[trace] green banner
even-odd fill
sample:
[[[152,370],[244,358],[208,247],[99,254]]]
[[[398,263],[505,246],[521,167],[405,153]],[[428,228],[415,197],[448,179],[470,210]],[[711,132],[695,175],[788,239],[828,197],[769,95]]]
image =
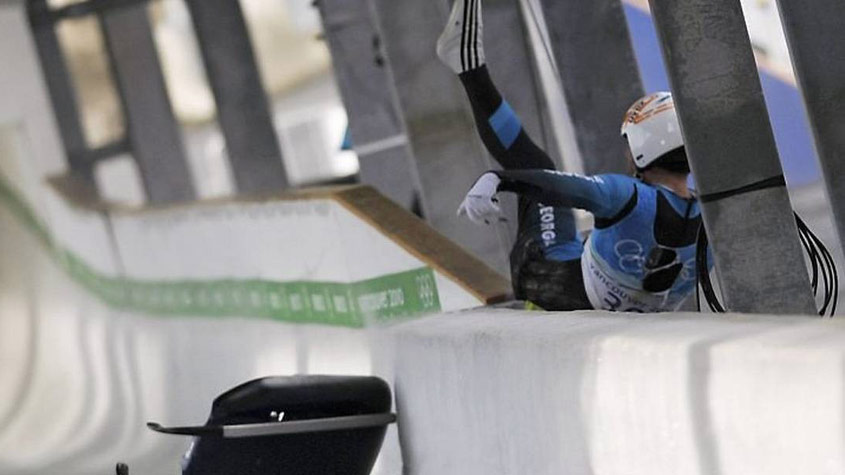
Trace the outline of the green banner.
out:
[[[12,187],[0,178],[0,201],[33,232],[40,242],[50,250],[57,261],[73,279],[104,302],[115,308],[153,315],[219,317],[232,316],[262,318],[301,323],[314,323],[358,328],[389,320],[412,317],[441,311],[440,301],[433,271],[427,267],[351,283],[300,281],[240,280],[236,279],[161,281],[139,280],[102,275],[69,250],[60,247],[51,237],[46,228],[31,209]]]

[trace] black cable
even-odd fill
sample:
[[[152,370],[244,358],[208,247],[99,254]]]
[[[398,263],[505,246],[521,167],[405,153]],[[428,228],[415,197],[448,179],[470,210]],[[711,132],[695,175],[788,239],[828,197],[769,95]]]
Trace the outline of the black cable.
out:
[[[718,299],[713,288],[709,272],[708,272],[702,280],[705,297],[712,312],[723,312],[725,311]],[[701,237],[703,242],[702,251],[699,257],[699,262],[703,269],[709,269],[709,264],[707,259],[708,255],[707,251],[708,239],[703,230],[703,225]]]
[[[701,312],[700,290],[700,284],[699,273],[695,271],[695,284],[694,288],[696,299],[696,306],[697,312]],[[696,267],[698,266],[697,257],[697,251],[696,254]]]
[[[830,302],[831,306],[830,316],[834,315],[838,300],[838,288],[839,284],[838,279],[838,274],[836,271],[835,261],[827,248],[823,247],[822,249],[824,257],[828,264],[832,278]]]
[[[819,264],[817,259],[813,258],[813,253],[815,252],[810,242],[803,229],[799,225],[799,237],[802,245],[807,255],[812,267],[812,273],[811,286],[816,297],[818,293],[819,273]]]
[[[809,260],[812,266],[812,279],[811,284],[815,297],[818,293],[819,273],[819,266],[817,260],[811,257],[807,260]],[[799,236],[803,247],[808,256],[812,255],[813,251],[807,237],[806,237],[804,233],[799,230]]]
[[[832,294],[831,292],[832,276],[829,266],[829,262],[819,247],[817,238],[812,234],[806,226],[802,222],[802,231],[806,236],[806,238],[810,243],[815,255],[814,258],[821,261],[820,262],[822,281],[824,288],[824,296],[822,300],[823,304],[820,314],[824,315],[829,305]]]
[[[834,316],[838,300],[838,275],[834,261],[829,251],[819,238],[815,235],[803,221],[796,214],[796,219],[802,236],[808,243],[813,253],[811,259],[818,260],[824,287],[824,296],[822,300],[823,304],[819,315],[827,315],[830,308],[829,316]]]
[[[796,213],[795,217],[801,243],[810,261],[812,277],[811,282],[814,296],[818,299],[820,283],[823,288],[823,294],[819,311],[820,316],[834,316],[837,307],[839,292],[839,281],[838,272],[834,259],[825,245]],[[712,312],[722,313],[726,311],[715,292],[710,276],[708,261],[708,239],[703,224],[698,233],[696,252],[696,295],[697,309],[701,310],[699,287],[703,293],[705,299]]]
[[[829,278],[828,271],[823,264],[823,260],[814,240],[810,236],[807,228],[804,227],[803,224],[799,224],[799,235],[807,247],[807,253],[811,262],[814,271],[813,280],[813,284],[814,297],[818,297],[819,283],[817,272],[821,271],[821,282],[824,286],[825,290],[825,296],[822,302],[829,300]]]
[[[824,259],[825,266],[823,268],[823,276],[827,276],[824,282],[825,284],[825,289],[824,306],[822,310],[823,314],[825,314],[829,305],[833,312],[835,311],[836,299],[838,296],[838,276],[836,275],[835,264],[831,255],[818,238],[811,233],[810,236],[820,246],[821,254]]]
[[[835,314],[838,304],[839,292],[839,278],[835,263],[829,251],[825,247],[824,251],[832,267],[833,284],[832,307],[830,313],[831,318]]]
[[[725,311],[714,291],[710,277],[707,255],[708,239],[703,224],[699,227],[698,238],[698,244],[696,250],[696,265],[698,272],[701,286],[705,296],[705,300],[712,311],[718,313],[724,313]]]

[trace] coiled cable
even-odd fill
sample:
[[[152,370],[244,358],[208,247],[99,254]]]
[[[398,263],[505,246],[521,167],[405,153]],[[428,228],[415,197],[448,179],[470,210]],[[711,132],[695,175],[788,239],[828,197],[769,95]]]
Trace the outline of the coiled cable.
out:
[[[838,272],[832,255],[822,241],[815,235],[797,213],[794,213],[802,245],[807,255],[811,269],[811,282],[814,295],[818,299],[820,288],[823,289],[821,302],[821,306],[818,310],[819,315],[832,317],[836,310],[839,292],[839,285]],[[701,311],[701,299],[699,286],[711,311],[717,313],[727,312],[716,294],[711,280],[708,263],[708,239],[703,224],[699,227],[696,252],[696,301],[698,310]]]

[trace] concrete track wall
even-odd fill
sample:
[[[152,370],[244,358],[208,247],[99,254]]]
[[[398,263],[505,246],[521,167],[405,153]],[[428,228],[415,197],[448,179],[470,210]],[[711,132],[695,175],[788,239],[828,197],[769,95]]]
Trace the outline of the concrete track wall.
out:
[[[394,328],[395,385],[406,474],[512,474],[516,473],[630,475],[727,474],[845,474],[845,412],[843,406],[845,323],[804,318],[685,315],[646,316],[616,315],[597,312],[545,314],[496,310],[481,310],[433,317]]]

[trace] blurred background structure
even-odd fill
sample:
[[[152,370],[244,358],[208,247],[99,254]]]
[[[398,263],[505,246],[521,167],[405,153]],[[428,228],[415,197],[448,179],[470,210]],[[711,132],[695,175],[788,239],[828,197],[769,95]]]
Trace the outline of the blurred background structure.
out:
[[[236,181],[229,163],[229,145],[220,124],[219,103],[226,103],[226,97],[218,97],[217,104],[208,78],[242,69],[224,62],[253,54],[257,61],[244,63],[256,75],[248,87],[264,87],[272,103],[271,122],[278,136],[279,147],[292,157],[284,163],[282,173],[295,185],[343,179],[358,173],[354,155],[341,150],[346,124],[343,110],[332,82],[328,50],[319,38],[321,21],[309,2],[244,2],[242,8],[241,43],[230,47],[241,48],[218,61],[221,65],[207,73],[203,64],[202,45],[196,32],[205,20],[220,39],[232,38],[214,20],[201,17],[194,23],[185,1],[137,2],[144,7],[130,22],[150,31],[152,43],[130,41],[122,55],[109,57],[113,41],[119,41],[126,33],[109,36],[107,23],[100,20],[123,8],[120,2],[96,2],[86,11],[76,13],[71,9],[86,2],[45,2],[29,6],[39,39],[55,30],[56,44],[39,41],[46,68],[65,69],[64,102],[75,104],[61,115],[79,116],[74,147],[103,151],[104,158],[96,161],[93,172],[104,198],[134,205],[149,199],[142,177],[127,152],[140,153],[128,146],[133,109],[126,95],[137,93],[138,86],[162,76],[164,89],[151,93],[169,102],[179,127],[166,133],[182,138],[184,144],[169,144],[188,165],[190,183],[199,198],[230,196],[236,191]],[[155,55],[121,88],[120,69],[114,60],[138,61],[143,53]],[[147,118],[165,129],[159,117],[167,111],[146,111],[154,117]],[[71,13],[54,22],[48,21],[48,11]],[[138,98],[145,108],[151,107],[147,96]],[[281,164],[281,152],[275,151],[274,161]],[[207,50],[219,50],[220,45],[208,44]],[[206,55],[209,66],[215,63],[212,55]],[[46,75],[56,81],[61,72]],[[244,84],[230,85],[230,93]],[[219,18],[236,18],[220,13]],[[238,3],[223,2],[236,7]]]
[[[480,360],[471,350],[518,328],[531,350],[507,344],[495,351],[513,351],[516,378],[528,352],[561,347],[517,323],[448,343],[433,357],[426,339],[448,333],[450,322],[409,330],[407,353],[394,362],[394,344],[380,329],[412,318],[497,303],[508,297],[508,253],[516,232],[515,201],[504,198],[509,221],[486,229],[456,218],[455,209],[477,176],[495,165],[480,143],[464,93],[454,75],[437,60],[433,49],[452,2],[445,0],[0,0],[0,223],[0,474],[107,474],[115,461],[126,460],[141,474],[175,474],[185,445],[148,433],[142,423],[153,418],[169,425],[199,423],[216,393],[254,376],[301,373],[379,374],[391,381],[395,368],[426,369],[448,359],[446,380]],[[698,126],[688,139],[701,156],[718,155],[709,167],[693,162],[704,195],[717,195],[785,176],[785,184],[751,200],[745,194],[710,206],[708,224],[729,308],[756,313],[808,313],[812,305],[787,202],[809,223],[844,269],[840,234],[845,232],[841,179],[845,100],[839,84],[845,63],[841,4],[821,0],[816,8],[758,0],[713,0],[484,0],[487,54],[492,75],[531,133],[564,171],[588,173],[625,172],[618,122],[631,102],[646,91],[675,89],[683,124]],[[641,353],[684,362],[685,370],[655,363],[678,386],[702,389],[684,400],[701,434],[710,432],[708,389],[709,362],[698,359],[723,338],[756,338],[757,333],[706,325],[702,336],[688,337],[698,323],[673,327],[670,319],[649,336],[574,329],[583,367],[563,371],[581,388],[588,368],[627,376],[625,359],[612,351],[646,345]],[[807,326],[807,338],[821,341],[818,354],[806,349],[800,332],[771,344],[812,353],[801,362],[840,361],[837,345]],[[400,452],[399,435],[392,427],[375,473],[390,474],[425,465]],[[795,461],[773,444],[760,453],[783,463],[737,473],[788,473]],[[406,407],[419,407],[418,394],[440,403],[435,390],[406,375]],[[845,439],[845,431],[827,427],[805,441],[809,452]],[[484,421],[523,415],[497,402],[477,407]],[[571,426],[602,438],[612,424],[586,416]],[[718,464],[715,443],[700,442],[701,474]],[[833,471],[821,472],[795,462],[807,473],[836,473],[845,463],[821,455],[807,458]],[[402,437],[433,433],[425,420],[412,420]],[[719,127],[739,131],[730,144],[711,133]],[[829,384],[844,373],[832,363],[822,368]],[[539,402],[547,402],[544,385],[526,383]],[[777,425],[779,414],[793,414],[778,407],[760,417]],[[600,466],[628,460],[609,449]],[[466,316],[466,322],[488,322],[482,309]],[[779,335],[780,327],[766,320],[759,331]],[[482,380],[475,395],[495,394]],[[590,229],[590,217],[579,214],[579,227]],[[606,452],[584,449],[577,460]],[[732,116],[736,102],[753,105]],[[764,258],[742,260],[749,248]],[[555,372],[557,353],[543,362]],[[732,100],[701,101],[709,93]],[[565,323],[548,321],[550,335]],[[609,382],[605,394],[625,392]],[[611,329],[627,325],[623,319],[606,324]],[[782,404],[801,399],[786,392]],[[484,368],[494,380],[500,367]],[[819,415],[812,421],[845,420]],[[781,365],[802,375],[804,367]],[[716,124],[727,115],[736,122]]]
[[[321,3],[325,34],[318,9],[304,1],[270,2],[255,0],[197,8],[178,0],[161,0],[145,3],[128,22],[137,23],[143,41],[110,32],[108,19],[123,8],[120,4],[49,1],[31,3],[29,9],[69,160],[106,200],[125,204],[176,201],[190,197],[210,198],[314,184],[359,181],[371,184],[405,207],[425,216],[430,224],[506,273],[506,257],[515,227],[508,225],[491,234],[456,221],[451,209],[468,181],[492,164],[476,138],[460,89],[420,42],[438,30],[447,6],[434,3],[428,13],[379,12],[379,3]],[[615,129],[608,125],[643,90],[670,89],[655,33],[645,1],[594,3],[591,24],[586,11],[566,12],[567,3],[533,1],[492,3],[486,10],[487,22],[500,33],[488,41],[494,75],[527,123],[528,130],[556,156],[562,169],[578,172],[622,171]],[[769,1],[742,1],[784,169],[793,189],[820,182],[818,163],[793,73],[776,3]],[[431,98],[440,97],[463,116],[463,128],[455,129],[455,121],[432,121]],[[434,139],[430,127],[439,122],[465,134]],[[428,76],[421,75],[413,53],[430,62]],[[411,99],[423,101],[418,122]],[[591,91],[600,89],[605,102],[600,107]],[[126,51],[115,55],[121,37],[126,37]],[[262,111],[262,86],[267,95],[269,112]],[[224,6],[235,10],[226,15],[213,13]],[[379,26],[379,14],[394,19]],[[420,19],[429,19],[430,29],[424,32]],[[449,153],[464,160],[456,168]],[[415,74],[401,71],[406,60]],[[414,28],[399,24],[406,15]],[[472,156],[478,163],[472,167],[465,161]],[[358,120],[347,122],[349,109]],[[442,182],[449,175],[455,184]]]

